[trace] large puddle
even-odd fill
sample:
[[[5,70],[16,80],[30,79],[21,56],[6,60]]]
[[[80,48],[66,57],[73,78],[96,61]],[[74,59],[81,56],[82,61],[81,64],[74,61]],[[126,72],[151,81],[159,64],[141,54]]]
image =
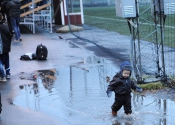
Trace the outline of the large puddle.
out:
[[[175,102],[168,99],[166,100],[161,99],[151,96],[144,96],[137,93],[132,93],[132,108],[133,112],[131,116],[125,116],[123,108],[119,111],[117,117],[111,116],[111,106],[114,100],[114,93],[111,98],[106,97],[107,79],[108,75],[111,79],[114,74],[119,70],[111,64],[107,64],[102,60],[96,60],[96,63],[90,61],[85,64],[73,65],[69,67],[60,67],[56,69],[42,70],[37,71],[34,82],[30,84],[20,85],[19,87],[18,96],[15,98],[13,103],[16,105],[28,108],[34,110],[42,111],[54,116],[59,117],[67,121],[71,124],[82,125],[82,124],[89,125],[175,125],[175,113],[174,115],[175,107]]]

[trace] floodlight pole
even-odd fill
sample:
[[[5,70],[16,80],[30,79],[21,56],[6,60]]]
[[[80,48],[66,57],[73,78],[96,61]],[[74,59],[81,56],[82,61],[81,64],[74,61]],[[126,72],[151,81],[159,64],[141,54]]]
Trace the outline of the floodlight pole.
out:
[[[130,31],[130,35],[131,51],[130,58],[131,64],[133,67],[133,73],[134,73],[133,75],[134,79],[138,82],[136,83],[141,83],[143,82],[142,73],[141,59],[140,44],[139,23],[139,19],[138,4],[138,0],[135,0],[136,15],[137,16],[133,18],[129,18],[128,20],[128,24]],[[131,26],[131,22],[133,23]],[[137,39],[137,43],[136,41]],[[133,25],[134,24],[136,25]]]
[[[155,41],[156,45],[156,52],[155,50],[156,54],[156,59],[157,69],[157,73],[155,74],[157,78],[160,74],[160,70],[161,70],[160,66],[159,62],[160,64],[159,59],[159,49],[158,36],[158,27],[157,29],[158,25],[158,20],[157,16],[156,7],[155,0],[153,0],[153,3],[152,3],[154,7],[153,13],[154,12],[153,14],[154,16],[155,30],[156,30],[155,39],[156,43]]]
[[[165,25],[164,21],[165,23],[164,18],[165,18],[164,11],[162,11],[161,4],[161,0],[158,0],[159,4],[159,9],[160,23],[161,37],[161,45],[162,59],[162,71],[163,69],[162,74],[162,80],[165,81],[167,80],[165,71],[165,67],[164,54],[164,23]]]
[[[137,79],[137,81],[140,82],[142,82],[142,73],[141,58],[140,44],[140,40],[139,27],[139,16],[138,7],[139,9],[138,4],[138,0],[135,0],[136,10],[136,17],[137,29],[136,33],[138,42],[138,53],[137,53],[135,52],[135,57],[134,55],[135,59],[135,63],[138,65],[136,65],[137,67],[135,68],[139,69],[137,71],[137,75],[136,73],[137,77],[136,75]],[[136,45],[134,48],[136,49]],[[138,54],[138,58],[137,55],[137,54]]]
[[[131,47],[130,56],[130,61],[133,68],[132,78],[133,76],[134,80],[137,80],[136,76],[137,76],[136,64],[135,61],[136,63],[135,56],[135,44],[134,40],[135,42],[135,37],[134,36],[135,32],[134,27],[133,28],[129,22],[128,21],[128,25],[130,30],[130,49]],[[134,22],[134,19],[131,20]]]

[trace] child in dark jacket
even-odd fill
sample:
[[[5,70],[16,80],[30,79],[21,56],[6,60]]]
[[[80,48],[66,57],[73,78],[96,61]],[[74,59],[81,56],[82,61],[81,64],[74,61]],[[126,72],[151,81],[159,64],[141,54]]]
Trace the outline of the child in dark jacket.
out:
[[[124,106],[124,110],[126,115],[130,115],[132,113],[131,104],[131,89],[141,92],[142,92],[142,89],[139,87],[135,85],[135,84],[130,78],[132,72],[132,68],[129,62],[128,61],[124,61],[121,65],[120,67],[120,71],[114,76],[112,80],[108,86],[107,91],[107,96],[109,97],[111,96],[111,92],[114,91],[115,93],[115,101],[111,107],[112,109],[112,113],[115,117],[117,115],[117,111],[120,110],[121,107]]]

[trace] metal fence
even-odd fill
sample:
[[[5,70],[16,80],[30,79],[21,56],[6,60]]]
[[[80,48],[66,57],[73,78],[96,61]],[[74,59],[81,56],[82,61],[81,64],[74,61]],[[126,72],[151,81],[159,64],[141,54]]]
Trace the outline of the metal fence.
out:
[[[158,5],[161,0],[138,0],[138,23],[136,19],[130,20],[116,16],[116,8],[114,0],[102,0],[104,1],[96,0],[83,0],[84,23],[82,26],[84,30],[79,32],[71,32],[76,36],[82,39],[93,43],[103,49],[107,52],[114,58],[122,60],[131,60],[135,69],[136,75],[141,75],[142,76],[146,74],[152,75],[158,77],[174,76],[175,74],[174,67],[175,69],[175,58],[174,54],[175,50],[175,42],[174,44],[175,38],[174,34],[175,30],[174,24],[175,14],[164,14],[164,11],[160,11],[156,9]],[[71,1],[75,11],[80,10],[77,8],[80,4],[75,1]],[[67,1],[68,6],[70,3],[70,1]],[[169,0],[173,2],[175,0]],[[139,28],[134,26],[139,26]]]

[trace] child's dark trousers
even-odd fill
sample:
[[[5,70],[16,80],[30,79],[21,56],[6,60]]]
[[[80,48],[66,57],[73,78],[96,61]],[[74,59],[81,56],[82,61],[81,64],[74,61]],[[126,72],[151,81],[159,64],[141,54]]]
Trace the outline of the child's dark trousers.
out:
[[[115,94],[115,101],[111,107],[112,109],[112,111],[117,112],[119,109],[120,111],[120,109],[123,105],[124,107],[125,114],[131,114],[132,113],[131,106],[131,95],[129,94],[130,95],[125,95]]]

